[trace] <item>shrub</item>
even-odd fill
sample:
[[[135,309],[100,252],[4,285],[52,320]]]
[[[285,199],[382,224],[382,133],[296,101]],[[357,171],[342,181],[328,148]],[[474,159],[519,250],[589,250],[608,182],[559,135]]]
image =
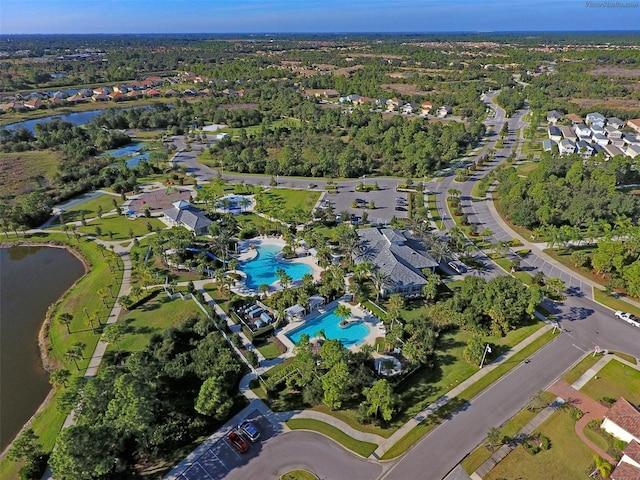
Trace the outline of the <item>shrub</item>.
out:
[[[584,414],[581,410],[575,407],[570,407],[570,415],[572,419],[576,422],[582,418]]]

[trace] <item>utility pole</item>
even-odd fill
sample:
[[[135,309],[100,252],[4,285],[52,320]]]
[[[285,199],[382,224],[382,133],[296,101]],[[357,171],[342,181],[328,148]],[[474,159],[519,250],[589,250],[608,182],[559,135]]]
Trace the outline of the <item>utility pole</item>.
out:
[[[483,364],[484,364],[487,353],[491,353],[492,351],[489,344],[487,344],[484,350],[484,352],[481,363],[479,369],[483,368]]]

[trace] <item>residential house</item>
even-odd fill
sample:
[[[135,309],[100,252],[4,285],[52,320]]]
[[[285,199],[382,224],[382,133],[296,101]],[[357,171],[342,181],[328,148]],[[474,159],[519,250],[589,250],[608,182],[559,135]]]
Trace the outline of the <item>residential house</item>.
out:
[[[551,139],[544,139],[543,142],[543,151],[547,152],[548,151],[552,151],[557,148],[557,142]]]
[[[437,112],[437,116],[440,117],[444,117],[448,114],[451,114],[453,110],[451,106],[446,105],[442,105],[444,106],[439,107]]]
[[[628,121],[627,122],[627,126],[633,130],[638,133],[640,133],[640,118],[636,118],[638,119],[632,119]]]
[[[625,121],[622,120],[616,117],[611,117],[607,118],[607,126],[611,126],[617,129],[622,129],[625,125]]]
[[[572,125],[574,125],[582,123],[583,121],[581,117],[575,114],[568,114],[567,116],[566,114],[566,119],[570,120],[572,123]]]
[[[640,443],[640,411],[623,397],[620,397],[616,402],[605,414],[601,428],[617,438],[625,442],[630,442],[634,440]]]
[[[52,96],[52,98],[58,99],[62,99],[61,100],[67,97],[68,96],[64,93],[60,91],[56,91]]]
[[[173,89],[169,89],[164,92],[164,96],[167,97],[172,97],[179,96],[179,92]]]
[[[609,140],[607,136],[601,133],[594,133],[592,138],[595,143],[601,146],[606,146],[609,142]]]
[[[619,155],[624,155],[624,153],[621,149],[616,146],[612,144],[608,144],[603,147],[604,152],[606,153],[608,157],[613,157]]]
[[[616,127],[612,125],[607,125],[605,128],[605,133],[610,140],[611,141],[618,139],[622,139],[622,132]]]
[[[46,107],[45,103],[38,99],[34,99],[24,102],[24,107],[28,109],[34,110],[37,109],[44,108]]]
[[[114,92],[114,93],[109,94],[109,98],[112,100],[117,102],[120,101],[126,100],[127,97],[123,94],[118,92]]]
[[[153,88],[149,88],[145,93],[145,95],[152,98],[156,98],[161,96],[161,92],[158,90]]]
[[[198,235],[206,234],[208,232],[208,228],[213,222],[199,209],[191,205],[188,201],[180,200],[180,201],[173,203],[173,208],[164,211],[164,219],[169,226],[182,226]]]
[[[551,110],[553,111],[548,111],[547,116],[547,121],[555,125],[558,121],[562,120],[563,114],[560,112],[556,110]]]
[[[585,120],[587,124],[592,125],[598,125],[602,127],[604,127],[605,123],[606,123],[606,119],[603,115],[598,112],[594,112],[586,115]]]
[[[560,155],[575,153],[576,149],[576,144],[572,141],[568,139],[564,139],[558,143],[558,147]]]
[[[12,110],[19,111],[23,111],[26,109],[25,105],[21,102],[8,102],[6,103],[0,104],[0,111],[7,112],[5,111]]]
[[[632,440],[625,448],[622,453],[622,457],[609,477],[613,480],[640,480],[640,443],[634,440]]]
[[[93,96],[93,92],[92,90],[88,88],[83,88],[85,89],[81,89],[78,93],[78,95],[80,95],[86,98],[92,97]]]
[[[348,95],[346,98],[348,102],[354,103],[362,98],[362,96],[357,94],[350,94],[352,95]]]
[[[409,114],[413,113],[414,112],[418,109],[418,105],[416,103],[412,102],[408,102],[402,106],[402,113]]]
[[[387,282],[381,289],[380,293],[385,297],[395,293],[406,295],[420,295],[422,288],[427,282],[422,269],[429,269],[433,270],[438,266],[438,262],[431,257],[420,241],[409,234],[396,229],[382,228],[356,229],[359,239],[359,251],[354,256],[354,262],[360,263],[366,260],[372,262],[375,268],[380,270],[388,276]]]
[[[603,127],[597,124],[591,124],[590,127],[592,134],[605,134],[605,127]]]
[[[625,152],[628,157],[634,158],[638,157],[640,154],[640,145],[628,145]]]
[[[625,133],[624,135],[623,133],[623,141],[625,145],[631,145],[640,146],[640,137],[638,136],[633,135]]]
[[[577,137],[575,133],[571,127],[566,126],[562,126],[558,128],[560,128],[563,138],[566,139],[570,140],[574,142],[577,141]]]
[[[421,114],[424,115],[429,115],[429,114],[433,108],[433,103],[430,101],[426,101],[421,104]]]
[[[107,94],[111,93],[110,89],[109,89],[106,87],[100,87],[93,89],[93,94],[97,95],[102,94]]]
[[[125,94],[132,90],[133,89],[128,86],[122,85],[117,85],[113,87],[113,92]]]
[[[579,124],[575,126],[575,132],[578,138],[583,139],[587,139],[591,138],[591,130],[587,125],[583,124]]]
[[[576,148],[577,150],[584,158],[588,158],[592,156],[594,152],[594,148],[593,148],[592,144],[584,140],[580,140],[576,143]]]
[[[93,101],[106,101],[110,99],[108,94],[99,94],[97,95],[93,95],[92,98]]]
[[[370,103],[374,100],[370,98],[365,96],[361,96],[351,102],[355,105],[363,105],[369,103]]]
[[[73,95],[67,98],[66,101],[74,104],[83,103],[87,101],[87,98],[83,97],[83,96],[76,93],[76,94]]]
[[[551,124],[548,128],[548,136],[550,140],[552,140],[557,143],[561,141],[563,137],[562,134],[561,130],[557,127]]]
[[[183,95],[186,96],[197,96],[197,91],[194,89],[187,89],[183,91]]]
[[[128,99],[136,99],[140,98],[144,96],[144,93],[140,91],[134,90],[130,90],[130,91],[125,94],[125,95],[127,98]]]
[[[377,99],[374,102],[375,106],[379,108],[386,108],[388,99],[382,97]]]
[[[389,111],[393,111],[399,108],[403,105],[403,102],[396,97],[387,100],[386,103],[386,109]]]

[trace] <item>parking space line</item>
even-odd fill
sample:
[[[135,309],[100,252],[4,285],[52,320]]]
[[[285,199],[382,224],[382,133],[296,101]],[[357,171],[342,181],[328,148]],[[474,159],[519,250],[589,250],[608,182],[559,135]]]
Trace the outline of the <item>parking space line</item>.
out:
[[[216,460],[221,463],[224,468],[228,471],[230,471],[230,470],[218,455],[210,448],[209,451],[212,456],[215,457]]]

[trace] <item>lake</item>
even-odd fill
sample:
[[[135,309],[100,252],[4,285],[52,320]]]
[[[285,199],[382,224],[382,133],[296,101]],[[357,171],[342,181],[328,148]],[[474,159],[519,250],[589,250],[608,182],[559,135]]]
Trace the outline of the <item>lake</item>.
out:
[[[4,449],[34,413],[50,391],[47,372],[43,368],[37,341],[39,331],[48,308],[85,272],[82,262],[65,249],[48,247],[14,247],[0,249],[0,419],[0,450]]]
[[[57,115],[30,120],[11,124],[0,127],[0,129],[14,130],[23,127],[35,134],[35,125],[41,123],[47,123],[56,120],[60,120],[65,121],[77,126],[84,125],[90,122],[95,117],[100,114],[105,112],[107,110],[93,110],[91,111],[79,112],[61,115]]]

